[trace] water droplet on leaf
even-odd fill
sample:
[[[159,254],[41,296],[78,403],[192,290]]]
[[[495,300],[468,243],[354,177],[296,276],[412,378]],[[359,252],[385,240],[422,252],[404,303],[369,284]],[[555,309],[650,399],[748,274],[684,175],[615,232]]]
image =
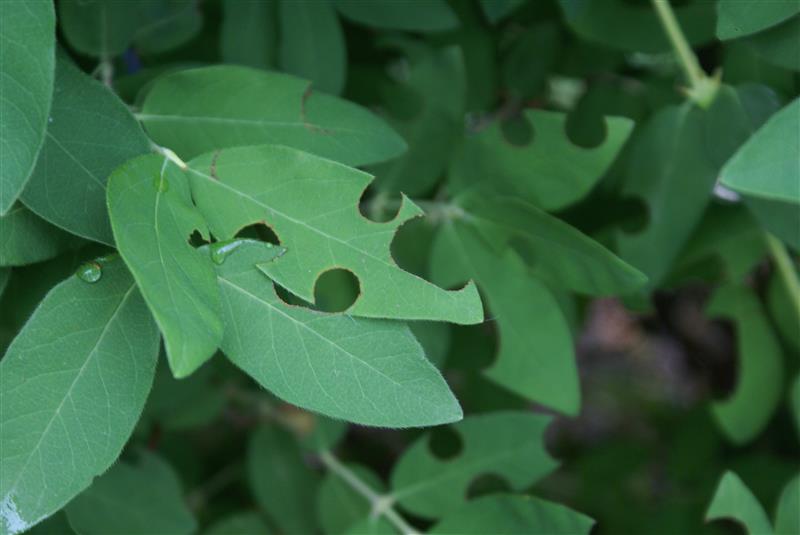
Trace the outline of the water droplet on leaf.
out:
[[[167,192],[169,189],[169,183],[166,177],[160,174],[157,174],[153,182],[156,191],[163,193]]]
[[[96,283],[102,276],[102,267],[97,261],[90,261],[82,264],[78,269],[76,273],[79,278],[84,281],[90,283]]]

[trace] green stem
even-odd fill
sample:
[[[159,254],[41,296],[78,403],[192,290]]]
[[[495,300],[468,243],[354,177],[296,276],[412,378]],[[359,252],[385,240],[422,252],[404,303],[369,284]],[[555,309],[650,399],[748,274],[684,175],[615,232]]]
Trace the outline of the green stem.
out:
[[[324,450],[319,453],[319,457],[323,464],[369,502],[373,515],[385,517],[391,523],[404,535],[418,535],[419,532],[406,522],[398,512],[392,508],[393,499],[389,496],[379,494],[365,483],[354,473],[337,459],[330,451]]]
[[[772,235],[766,232],[766,242],[776,268],[788,291],[790,299],[795,309],[796,317],[800,318],[800,280],[791,257],[783,243]]]
[[[702,69],[694,53],[683,32],[668,0],[652,0],[653,6],[678,58],[679,62],[685,73],[689,83],[688,96],[694,101],[703,107],[707,107],[713,100],[719,85],[718,79],[709,77]]]

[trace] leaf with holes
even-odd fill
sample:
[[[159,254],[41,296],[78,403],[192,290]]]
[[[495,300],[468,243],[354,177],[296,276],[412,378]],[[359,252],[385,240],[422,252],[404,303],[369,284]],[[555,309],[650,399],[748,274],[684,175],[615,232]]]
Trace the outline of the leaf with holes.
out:
[[[190,235],[196,231],[208,237],[206,223],[192,204],[187,177],[177,166],[161,156],[147,155],[131,160],[116,170],[109,179],[107,189],[108,209],[115,240],[119,251],[132,273],[164,337],[167,355],[173,374],[178,378],[187,376],[214,354],[222,338],[223,328],[220,316],[220,301],[212,263],[207,252],[198,251],[189,243]]]
[[[440,230],[431,252],[431,273],[434,281],[447,285],[460,283],[473,277],[484,292],[491,316],[497,321],[500,341],[497,360],[484,372],[490,379],[515,393],[570,415],[576,414],[580,405],[580,395],[571,333],[558,303],[547,287],[529,274],[525,265],[516,253],[510,250],[497,254],[472,227],[460,220],[446,222]]]
[[[552,471],[557,466],[544,447],[543,435],[552,418],[546,416],[523,412],[500,412],[472,416],[451,427],[459,435],[462,444],[461,451],[453,458],[439,459],[430,451],[430,435],[420,438],[406,450],[395,466],[391,478],[392,495],[403,508],[414,514],[427,518],[439,518],[454,511],[466,502],[468,486],[479,476],[488,474],[502,477],[512,489],[516,490],[528,487]]]
[[[289,75],[235,66],[217,66],[185,70],[167,74],[157,79],[147,94],[139,116],[150,136],[158,143],[169,147],[186,160],[207,151],[240,145],[276,143],[303,150],[351,165],[362,165],[380,162],[397,156],[407,148],[402,139],[381,120],[363,108],[331,96],[314,92],[309,82]]]
[[[720,481],[705,516],[706,521],[726,518],[735,520],[743,526],[749,535],[770,535],[774,533],[768,517],[763,507],[752,493],[736,474],[732,472],[726,472]]]
[[[0,365],[0,434],[2,470],[0,474],[0,534],[19,533],[55,512],[90,484],[93,478],[106,470],[116,459],[139,418],[152,382],[158,350],[158,331],[134,282],[120,259],[97,259],[98,280],[89,283],[75,275],[58,285],[48,294],[10,346]]]
[[[575,145],[566,135],[566,114],[536,110],[524,112],[521,120],[526,133],[523,140],[508,140],[500,122],[496,121],[479,132],[465,138],[451,165],[451,181],[460,192],[485,182],[488,176],[492,178],[491,187],[498,192],[520,197],[548,211],[561,209],[585,196],[609,168],[630,134],[633,124],[628,118],[610,117],[605,119],[606,137],[598,147],[586,148]]]
[[[406,326],[397,322],[356,318],[341,314],[326,314],[284,303],[277,295],[270,280],[254,266],[280,261],[282,250],[269,244],[244,240],[213,247],[228,249],[227,256],[217,267],[225,326],[225,335],[221,347],[230,360],[279,397],[305,408],[361,424],[394,427],[433,425],[455,421],[462,417],[461,409],[437,369],[426,360],[422,349]],[[242,326],[242,318],[248,318],[249,327]]]
[[[358,201],[372,177],[355,169],[286,147],[265,145],[231,149],[204,155],[191,161],[189,173],[193,197],[199,210],[205,217],[214,236],[221,240],[232,239],[242,227],[263,221],[274,230],[286,250],[285,255],[258,266],[276,283],[308,302],[314,302],[314,284],[323,272],[337,268],[349,269],[358,279],[361,293],[346,313],[355,316],[382,318],[447,321],[464,324],[478,323],[483,319],[480,299],[473,283],[458,291],[446,291],[399,268],[392,259],[390,245],[396,230],[405,221],[423,212],[407,198],[394,220],[383,224],[370,221],[359,213]]]

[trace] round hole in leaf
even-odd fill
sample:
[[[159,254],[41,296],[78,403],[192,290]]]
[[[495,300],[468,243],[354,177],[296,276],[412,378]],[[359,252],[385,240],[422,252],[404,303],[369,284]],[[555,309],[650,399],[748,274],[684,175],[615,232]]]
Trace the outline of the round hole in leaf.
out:
[[[278,236],[270,226],[263,222],[256,223],[246,226],[239,230],[235,237],[240,238],[246,238],[273,244],[274,245],[280,245],[281,242]]]
[[[445,460],[452,459],[458,456],[463,449],[463,441],[460,435],[450,427],[446,426],[442,426],[434,429],[431,433],[431,437],[429,441],[429,447],[432,454],[440,460]]]
[[[314,293],[316,309],[326,312],[341,312],[347,310],[356,300],[360,292],[360,287],[358,279],[351,271],[339,268],[335,268],[325,272],[319,276],[315,284]]]

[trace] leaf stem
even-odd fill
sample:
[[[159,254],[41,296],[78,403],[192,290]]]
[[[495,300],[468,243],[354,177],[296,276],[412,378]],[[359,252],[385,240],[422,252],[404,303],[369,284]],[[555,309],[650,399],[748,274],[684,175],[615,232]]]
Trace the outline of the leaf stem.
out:
[[[790,299],[795,309],[796,317],[800,318],[800,280],[791,257],[783,243],[771,234],[765,233],[766,242],[775,266],[789,293]]]
[[[163,147],[157,144],[151,140],[150,142],[152,150],[162,155],[166,158],[174,163],[184,171],[188,169],[188,165],[173,151],[167,147]]]
[[[707,108],[713,100],[719,86],[719,80],[717,76],[709,77],[702,69],[696,57],[683,32],[668,0],[652,0],[653,6],[678,58],[680,64],[690,85],[687,91],[687,96],[701,107]]]
[[[318,455],[323,464],[369,502],[372,509],[373,516],[383,516],[391,523],[404,535],[419,535],[418,531],[405,521],[402,517],[392,506],[393,500],[392,496],[378,494],[342,463],[328,450],[322,450]]]

